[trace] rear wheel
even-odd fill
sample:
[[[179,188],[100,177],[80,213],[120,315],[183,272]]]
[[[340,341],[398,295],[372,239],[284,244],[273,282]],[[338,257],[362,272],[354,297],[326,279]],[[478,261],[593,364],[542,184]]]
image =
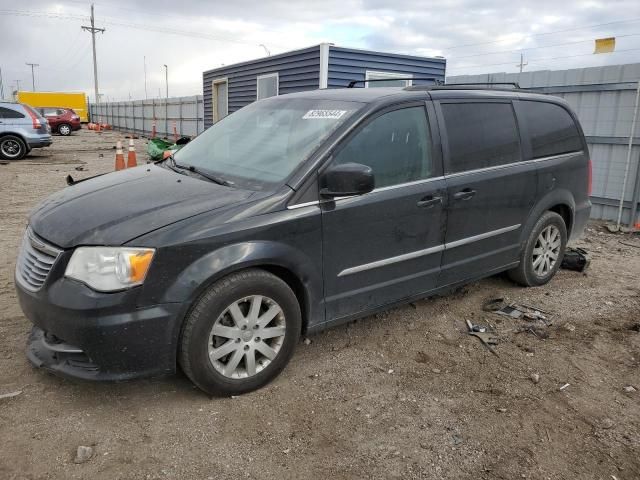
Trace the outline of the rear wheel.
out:
[[[550,281],[559,268],[563,258],[567,241],[567,230],[563,218],[555,212],[547,211],[540,218],[532,230],[520,258],[520,264],[508,273],[511,279],[524,286],[538,286],[543,285]]]
[[[8,135],[0,138],[0,158],[8,160],[17,160],[21,159],[25,156],[27,152],[27,148],[23,140],[16,136],[12,135]]]
[[[58,126],[57,130],[60,135],[64,136],[68,136],[71,134],[72,130],[70,125],[66,124],[62,124]]]
[[[236,395],[260,388],[277,376],[284,368],[292,356],[301,332],[301,312],[296,296],[287,284],[279,278],[263,270],[253,269],[233,274],[217,282],[198,299],[186,320],[181,337],[179,360],[184,372],[199,388],[212,395]]]

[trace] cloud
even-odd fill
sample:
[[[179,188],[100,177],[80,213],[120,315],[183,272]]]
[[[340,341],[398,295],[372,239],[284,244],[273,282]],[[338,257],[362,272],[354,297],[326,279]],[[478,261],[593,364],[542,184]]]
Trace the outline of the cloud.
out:
[[[144,61],[146,56],[148,97],[164,95],[164,63],[169,66],[169,95],[199,94],[202,90],[202,71],[220,66],[264,56],[263,43],[273,54],[326,41],[345,46],[419,55],[444,55],[448,61],[448,74],[514,71],[523,52],[528,70],[569,68],[640,61],[640,2],[633,0],[611,2],[588,0],[517,2],[501,0],[442,0],[434,4],[419,0],[326,0],[322,2],[278,0],[220,2],[160,0],[139,2],[120,0],[101,0],[96,5],[97,26],[106,27],[106,32],[97,36],[100,90],[107,99],[145,98]],[[88,23],[90,1],[74,0],[26,0],[19,3],[9,0],[0,0],[0,62],[6,91],[19,80],[22,88],[31,88],[31,70],[24,62],[40,63],[36,70],[37,89],[93,92],[93,74],[90,35],[79,28]],[[594,38],[618,35],[617,54],[592,55]],[[601,26],[589,28],[577,28],[597,24]]]

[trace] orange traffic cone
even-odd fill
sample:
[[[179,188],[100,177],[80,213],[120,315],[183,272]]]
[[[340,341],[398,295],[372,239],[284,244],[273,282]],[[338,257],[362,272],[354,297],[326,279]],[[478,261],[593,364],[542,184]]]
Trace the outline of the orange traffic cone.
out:
[[[152,125],[151,137],[152,139],[156,137],[156,121],[154,117]]]
[[[120,170],[125,169],[124,155],[123,154],[122,143],[119,139],[117,142],[116,149],[115,167],[115,171],[119,171]]]
[[[129,145],[127,163],[127,168],[136,167],[137,165],[137,161],[135,148],[134,141],[131,137],[129,140]]]

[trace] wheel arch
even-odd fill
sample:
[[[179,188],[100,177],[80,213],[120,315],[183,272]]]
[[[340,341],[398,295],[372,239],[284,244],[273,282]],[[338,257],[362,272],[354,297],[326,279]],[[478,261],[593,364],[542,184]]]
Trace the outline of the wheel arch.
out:
[[[203,256],[186,267],[163,294],[160,301],[164,303],[181,302],[184,306],[176,324],[175,339],[179,338],[184,321],[196,302],[214,283],[231,274],[250,269],[262,269],[280,278],[291,288],[299,302],[302,316],[302,332],[306,332],[310,325],[324,321],[324,313],[321,308],[322,280],[318,273],[321,269],[316,268],[311,260],[299,251],[287,245],[269,241],[270,242],[249,242],[224,246]]]
[[[529,236],[531,231],[540,217],[547,211],[552,211],[559,214],[563,219],[567,228],[567,235],[570,236],[574,221],[575,201],[571,192],[563,189],[561,190],[553,190],[539,200],[531,211],[521,231],[520,240],[521,246],[525,244]]]

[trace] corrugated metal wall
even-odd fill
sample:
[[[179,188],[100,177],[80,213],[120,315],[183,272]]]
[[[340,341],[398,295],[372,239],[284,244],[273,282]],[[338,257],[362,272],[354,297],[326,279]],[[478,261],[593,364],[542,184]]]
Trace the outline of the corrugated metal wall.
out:
[[[91,120],[95,122],[108,123],[115,129],[145,135],[150,135],[155,118],[157,136],[173,136],[173,126],[174,122],[179,136],[195,136],[204,130],[203,117],[203,96],[198,96],[176,97],[170,98],[166,101],[161,99],[140,100],[94,104],[90,105]]]
[[[446,63],[445,59],[412,56],[330,46],[329,51],[328,80],[328,88],[345,88],[353,80],[365,80],[367,70],[381,71],[406,74],[415,77],[434,77],[444,81]],[[433,82],[415,80],[413,84],[429,84]],[[355,85],[363,88],[363,83]]]
[[[519,73],[500,73],[447,77],[447,83],[484,82],[518,82],[521,87],[561,97],[568,101],[578,115],[588,141],[593,165],[592,218],[616,220],[622,187],[637,86],[640,79],[640,64],[633,64],[554,71],[539,71]],[[629,223],[632,198],[640,192],[640,173],[639,169],[640,155],[640,117],[635,129],[632,151],[631,164],[625,191],[625,207],[623,213],[623,222]]]
[[[228,79],[229,95],[228,111],[231,113],[256,100],[257,76],[265,74],[279,72],[279,94],[283,94],[307,90],[317,89],[319,85],[320,63],[320,46],[315,46],[308,48],[294,51],[210,70],[203,73],[204,118],[205,128],[209,127],[213,122],[212,84],[213,80],[226,77]]]

